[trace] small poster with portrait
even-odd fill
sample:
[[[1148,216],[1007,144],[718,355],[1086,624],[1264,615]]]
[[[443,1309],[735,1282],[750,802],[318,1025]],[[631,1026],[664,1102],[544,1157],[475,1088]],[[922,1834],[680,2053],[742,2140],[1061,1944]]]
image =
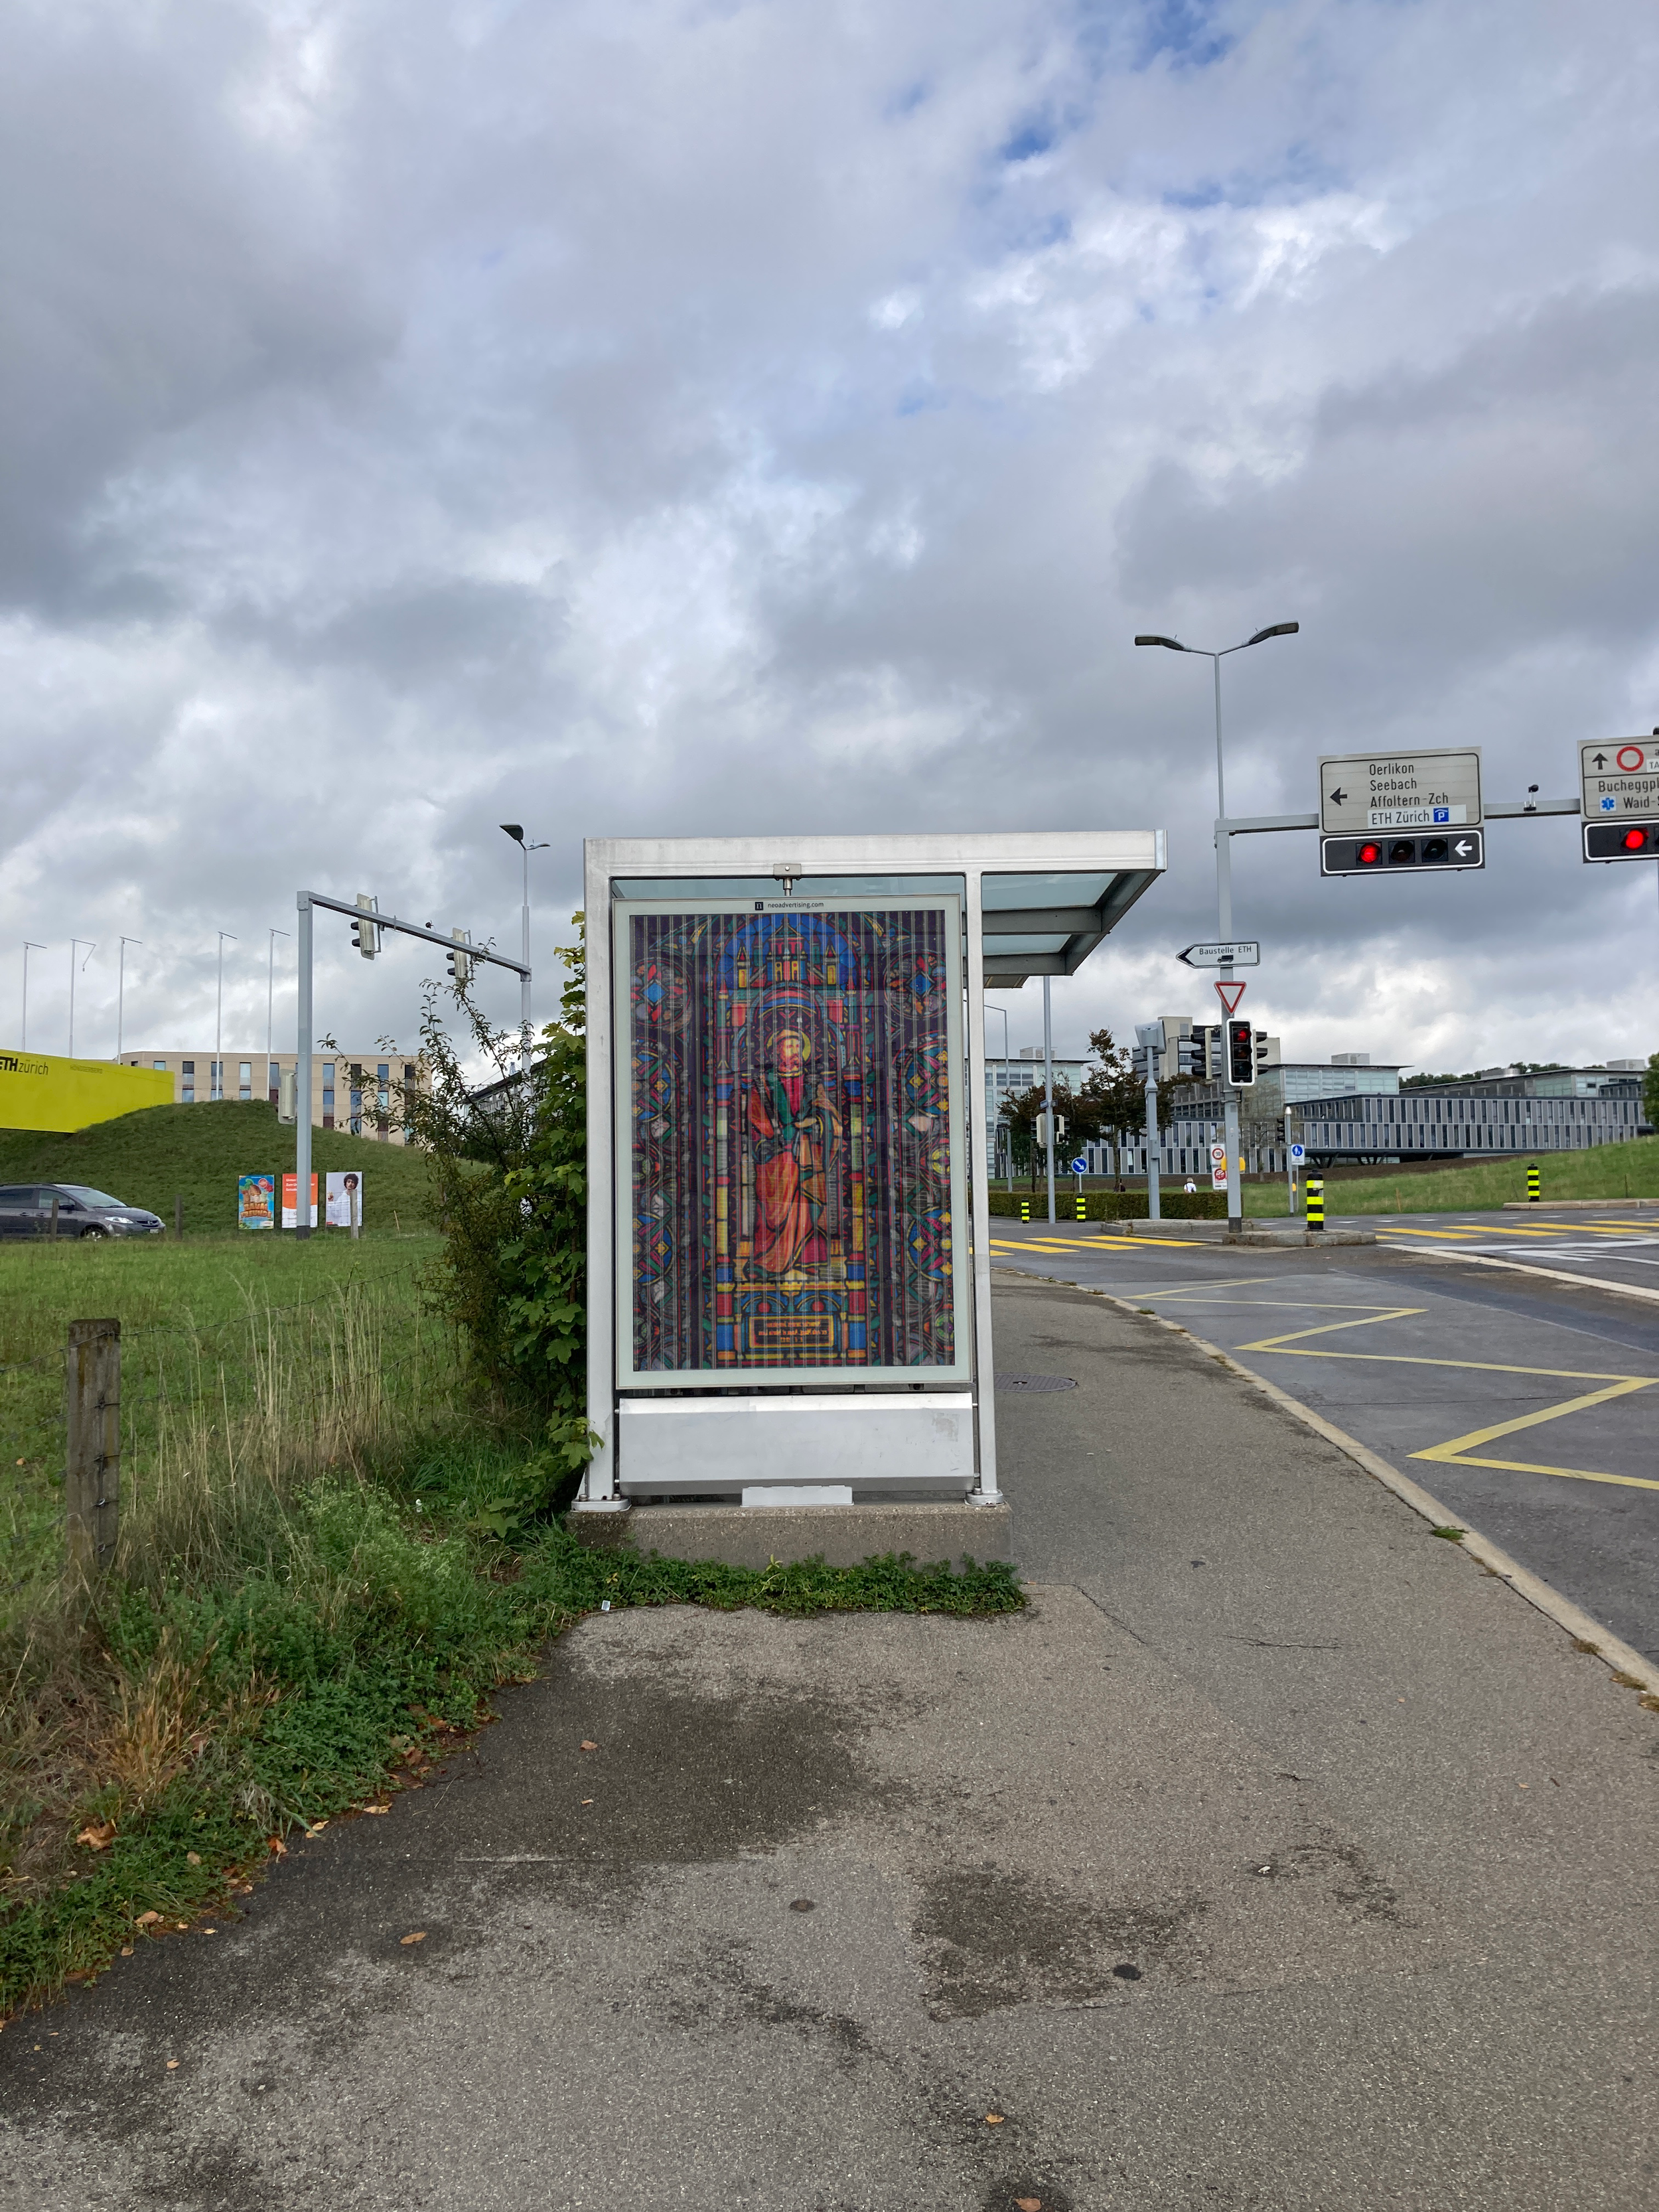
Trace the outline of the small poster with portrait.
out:
[[[246,1231],[273,1230],[276,1224],[276,1180],[274,1173],[246,1175],[239,1177],[237,1196],[237,1221],[239,1229]]]
[[[331,1171],[326,1174],[325,1219],[327,1226],[351,1230],[361,1228],[363,1217],[363,1176],[358,1170]]]

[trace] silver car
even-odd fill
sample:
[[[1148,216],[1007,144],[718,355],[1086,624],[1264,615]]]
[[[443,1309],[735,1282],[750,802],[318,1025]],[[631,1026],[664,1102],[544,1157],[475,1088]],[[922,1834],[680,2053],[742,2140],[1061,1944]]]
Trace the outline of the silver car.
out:
[[[165,1224],[155,1213],[125,1204],[109,1194],[83,1185],[32,1185],[0,1186],[0,1238],[51,1237],[94,1238],[153,1235],[163,1232]]]

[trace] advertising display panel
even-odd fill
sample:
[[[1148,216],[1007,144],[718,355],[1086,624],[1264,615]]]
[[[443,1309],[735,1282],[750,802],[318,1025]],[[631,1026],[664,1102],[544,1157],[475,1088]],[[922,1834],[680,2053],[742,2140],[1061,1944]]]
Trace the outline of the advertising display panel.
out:
[[[623,1390],[838,1384],[959,1386],[972,1376],[963,1054],[962,898],[942,893],[861,899],[628,898],[615,905],[617,1300],[617,1374]]]
[[[275,1174],[256,1174],[240,1176],[238,1183],[237,1218],[239,1228],[245,1230],[272,1230],[275,1226],[276,1187]]]
[[[326,1226],[348,1229],[361,1226],[363,1218],[362,1206],[363,1176],[358,1170],[326,1172],[325,1196],[325,1218]]]
[[[298,1217],[298,1178],[296,1173],[283,1173],[282,1180],[282,1209],[281,1227],[290,1230],[296,1227]],[[309,1177],[309,1224],[313,1230],[317,1224],[317,1202],[318,1178],[313,1171]]]

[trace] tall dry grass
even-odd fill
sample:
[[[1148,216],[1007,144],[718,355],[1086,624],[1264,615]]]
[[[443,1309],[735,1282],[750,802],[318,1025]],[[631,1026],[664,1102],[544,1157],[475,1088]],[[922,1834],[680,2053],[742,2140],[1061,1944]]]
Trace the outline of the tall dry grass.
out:
[[[115,1785],[124,1804],[142,1804],[213,1740],[246,1723],[250,1716],[208,1710],[201,1661],[185,1663],[167,1639],[137,1672],[113,1656],[106,1629],[124,1589],[227,1589],[256,1576],[300,1571],[304,1539],[293,1508],[297,1492],[321,1474],[365,1479],[395,1470],[416,1443],[457,1417],[460,1361],[453,1332],[382,1289],[347,1281],[313,1303],[284,1308],[249,1298],[236,1321],[203,1329],[186,1318],[170,1328],[134,1331],[123,1345],[121,1511],[114,1564],[94,1585],[73,1573],[58,1541],[14,1575],[0,1624],[0,1882],[46,1879],[68,1845],[64,1815],[94,1789]]]

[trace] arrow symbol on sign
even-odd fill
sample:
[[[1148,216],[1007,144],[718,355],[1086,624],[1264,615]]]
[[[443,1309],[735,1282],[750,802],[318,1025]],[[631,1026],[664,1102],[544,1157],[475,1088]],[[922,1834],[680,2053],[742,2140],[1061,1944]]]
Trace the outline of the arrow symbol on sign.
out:
[[[1606,763],[1606,757],[1604,753],[1599,752],[1593,757],[1594,764],[1600,769],[1604,769]]]
[[[1228,979],[1216,981],[1213,986],[1228,1016],[1233,1016],[1247,987],[1244,981]]]
[[[1347,797],[1346,793],[1340,788],[1335,788],[1329,794],[1330,802],[1339,805],[1346,803]]]
[[[1459,858],[1468,857],[1474,849],[1474,845],[1468,840],[1459,840],[1453,848],[1455,855]]]

